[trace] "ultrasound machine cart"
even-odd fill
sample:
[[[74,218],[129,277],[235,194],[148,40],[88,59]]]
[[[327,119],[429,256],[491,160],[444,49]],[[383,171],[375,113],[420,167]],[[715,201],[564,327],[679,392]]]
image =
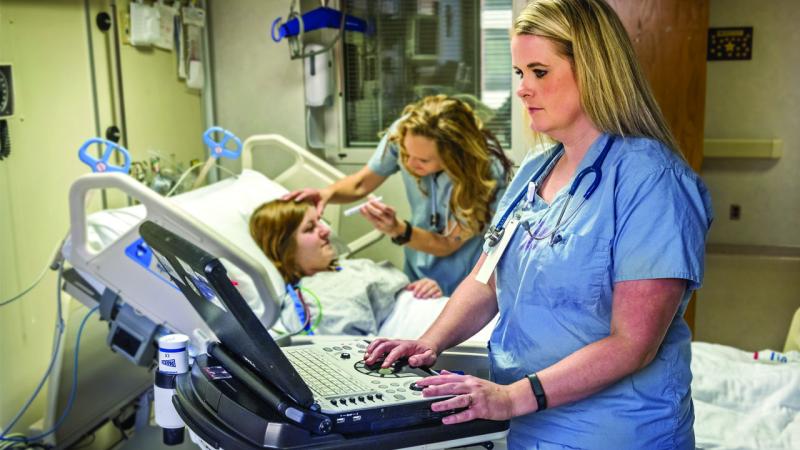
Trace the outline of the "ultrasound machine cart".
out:
[[[198,437],[212,448],[240,449],[391,449],[415,447],[430,448],[450,448],[468,445],[481,445],[488,449],[493,448],[492,441],[505,438],[509,423],[479,420],[453,425],[444,425],[440,422],[380,432],[346,436],[341,434],[316,435],[289,422],[263,401],[237,378],[230,378],[220,382],[211,380],[205,373],[209,367],[219,367],[219,362],[210,356],[204,355],[196,358],[191,371],[178,377],[173,404],[188,428]]]
[[[453,425],[443,425],[440,418],[455,411],[433,412],[430,404],[443,398],[424,398],[414,382],[433,373],[427,369],[411,367],[399,360],[391,368],[369,367],[362,361],[367,341],[352,337],[329,337],[342,344],[319,342],[279,347],[228,277],[224,264],[217,258],[180,236],[153,222],[145,221],[138,230],[158,261],[159,269],[199,314],[216,336],[187,372],[170,377],[174,382],[174,394],[171,398],[175,411],[193,433],[192,440],[207,449],[352,449],[445,448],[476,444],[492,449],[491,441],[505,437],[510,422],[479,420]]]

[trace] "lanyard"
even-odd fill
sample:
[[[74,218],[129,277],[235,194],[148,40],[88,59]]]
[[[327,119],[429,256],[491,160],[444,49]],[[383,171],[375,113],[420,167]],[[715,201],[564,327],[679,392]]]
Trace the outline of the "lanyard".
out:
[[[494,248],[501,240],[505,230],[504,225],[523,198],[529,196],[529,190],[534,189],[539,183],[544,172],[551,164],[554,160],[562,155],[564,151],[563,144],[559,144],[558,148],[553,153],[537,171],[531,179],[526,188],[520,192],[514,200],[505,211],[495,226],[489,228],[485,236],[489,246]],[[551,234],[554,234],[559,227],[563,216],[570,199],[573,197],[583,179],[590,174],[595,175],[592,183],[583,196],[583,201],[586,201],[596,189],[601,181],[602,175],[601,167],[615,139],[615,136],[609,136],[604,148],[592,164],[579,172],[572,184],[568,192],[568,198],[564,203],[555,228]],[[535,192],[531,192],[530,198],[535,199]]]

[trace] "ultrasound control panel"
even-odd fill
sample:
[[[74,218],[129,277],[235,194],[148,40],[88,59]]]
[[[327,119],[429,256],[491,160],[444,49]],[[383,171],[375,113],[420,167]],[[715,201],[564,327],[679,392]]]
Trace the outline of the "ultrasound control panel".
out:
[[[340,342],[334,341],[321,345],[284,347],[283,350],[314,394],[323,411],[335,412],[416,402],[422,398],[421,388],[417,387],[415,381],[434,374],[427,369],[409,366],[404,358],[383,369],[380,361],[373,365],[367,365],[363,358],[369,341],[357,340]]]

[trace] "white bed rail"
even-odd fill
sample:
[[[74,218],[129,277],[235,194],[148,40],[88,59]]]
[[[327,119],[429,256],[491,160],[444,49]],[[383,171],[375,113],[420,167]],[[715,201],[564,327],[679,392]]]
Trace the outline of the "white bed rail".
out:
[[[257,146],[262,146],[272,144],[276,144],[290,150],[294,160],[294,164],[283,174],[273,180],[279,183],[289,178],[301,167],[307,167],[307,170],[328,184],[332,183],[337,180],[343,178],[345,174],[332,166],[327,162],[304,148],[281,135],[275,134],[269,134],[265,135],[255,135],[248,138],[244,141],[242,155],[242,169],[253,169],[253,148]]]
[[[117,286],[120,276],[104,276],[109,270],[120,270],[120,267],[103,267],[102,263],[108,260],[100,257],[108,248],[96,253],[89,249],[87,243],[87,216],[85,207],[86,197],[90,190],[116,188],[139,201],[147,210],[146,218],[174,232],[195,243],[215,256],[227,259],[251,277],[258,295],[263,300],[265,311],[260,320],[266,324],[273,324],[278,317],[277,295],[268,283],[269,277],[265,268],[251,257],[225,238],[191,216],[169,199],[161,196],[127,175],[117,173],[85,174],[72,184],[69,195],[71,227],[71,251],[74,257],[68,258],[75,267],[89,271],[99,277],[107,286],[119,293],[126,289],[122,286]],[[131,266],[122,266],[129,270]]]

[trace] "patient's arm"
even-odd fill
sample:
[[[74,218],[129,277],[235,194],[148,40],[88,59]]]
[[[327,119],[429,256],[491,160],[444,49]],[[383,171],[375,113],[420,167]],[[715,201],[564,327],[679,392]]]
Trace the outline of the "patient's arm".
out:
[[[428,299],[442,297],[443,295],[441,288],[435,280],[428,278],[424,278],[408,284],[405,289],[411,291],[416,299]]]

